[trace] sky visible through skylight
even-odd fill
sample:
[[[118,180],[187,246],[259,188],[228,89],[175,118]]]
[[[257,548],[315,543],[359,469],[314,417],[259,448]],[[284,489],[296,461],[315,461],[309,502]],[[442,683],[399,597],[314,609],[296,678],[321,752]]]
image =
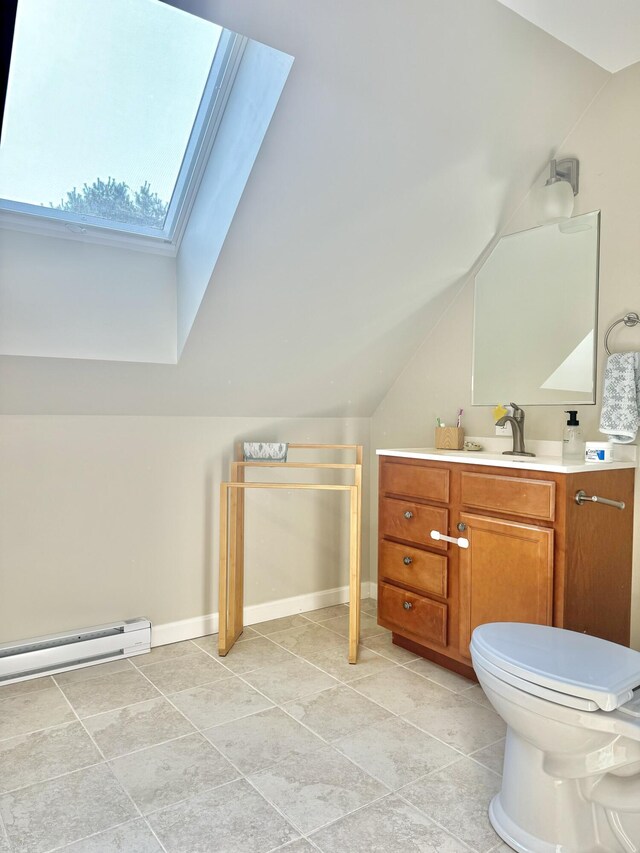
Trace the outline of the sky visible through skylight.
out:
[[[166,204],[170,201],[222,28],[155,0],[19,0],[0,155],[0,198],[36,205],[59,205],[68,192],[99,180],[125,182],[133,193],[146,183]]]

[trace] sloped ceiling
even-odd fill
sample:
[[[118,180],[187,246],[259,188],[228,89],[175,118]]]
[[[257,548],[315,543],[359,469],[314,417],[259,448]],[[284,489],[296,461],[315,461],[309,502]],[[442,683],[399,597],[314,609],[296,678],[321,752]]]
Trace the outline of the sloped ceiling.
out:
[[[504,4],[544,30],[609,71],[616,72],[640,60],[640,4],[635,0],[564,0],[560,3],[554,0],[499,0]]]
[[[370,415],[495,233],[504,225],[560,143],[609,75],[495,0],[322,0],[171,0],[181,6],[293,55],[295,62],[183,354],[178,366],[17,357],[0,359],[0,407],[8,413],[100,413],[295,416]]]

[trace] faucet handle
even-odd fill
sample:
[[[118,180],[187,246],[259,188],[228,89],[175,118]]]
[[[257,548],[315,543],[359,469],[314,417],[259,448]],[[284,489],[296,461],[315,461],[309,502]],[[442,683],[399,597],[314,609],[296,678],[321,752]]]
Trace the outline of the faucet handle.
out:
[[[523,409],[518,406],[514,402],[510,402],[510,406],[512,407],[513,411],[513,417],[517,420],[524,420],[524,413]]]

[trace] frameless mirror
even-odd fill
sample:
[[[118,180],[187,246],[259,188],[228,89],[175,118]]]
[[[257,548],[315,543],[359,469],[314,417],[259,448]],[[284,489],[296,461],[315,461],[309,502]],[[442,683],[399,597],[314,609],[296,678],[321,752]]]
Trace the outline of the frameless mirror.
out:
[[[522,405],[595,403],[596,328],[597,320],[599,233],[600,215],[598,211],[505,236],[501,239],[476,276],[475,293],[472,401],[474,405],[493,405],[514,400]]]

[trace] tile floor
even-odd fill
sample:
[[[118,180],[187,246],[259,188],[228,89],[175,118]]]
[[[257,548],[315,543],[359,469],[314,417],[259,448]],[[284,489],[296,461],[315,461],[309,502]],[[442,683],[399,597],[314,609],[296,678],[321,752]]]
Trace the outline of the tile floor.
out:
[[[390,644],[391,635],[375,623],[375,602],[364,601],[362,659],[356,667],[346,664],[347,607],[343,605],[250,627],[226,658],[218,659],[214,636],[157,648],[147,655],[0,688],[0,853],[162,853],[314,853],[375,853],[509,851],[489,826],[486,807],[499,785],[505,728],[476,685]]]

